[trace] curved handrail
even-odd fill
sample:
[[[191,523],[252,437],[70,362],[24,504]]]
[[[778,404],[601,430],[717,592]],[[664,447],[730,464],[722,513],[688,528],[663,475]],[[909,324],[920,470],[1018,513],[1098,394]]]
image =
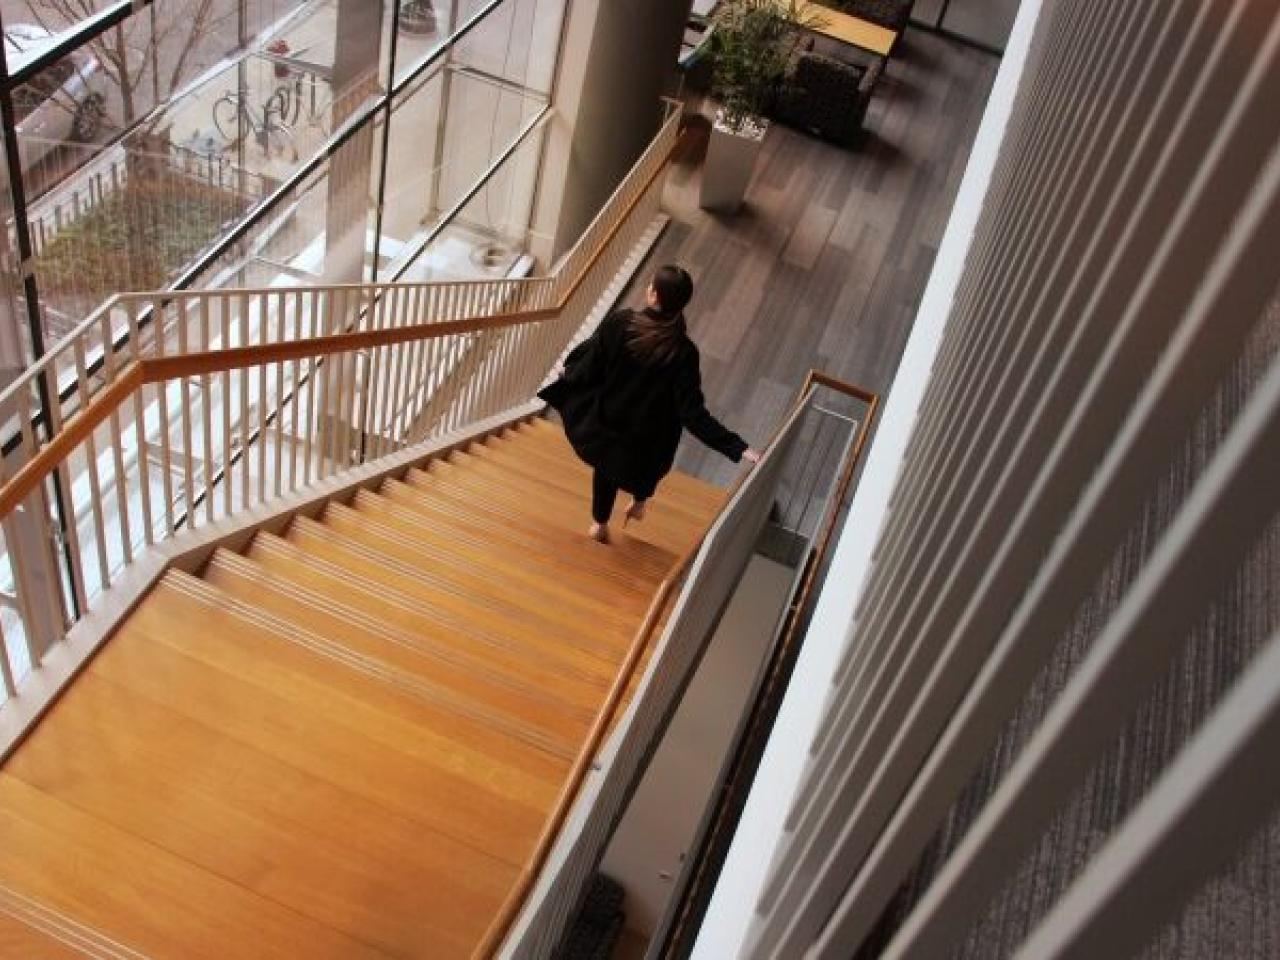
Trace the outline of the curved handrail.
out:
[[[750,476],[750,472],[741,474],[730,488],[722,506],[708,522],[694,542],[676,562],[655,593],[620,669],[561,790],[554,811],[544,826],[533,851],[480,943],[472,954],[473,960],[485,960],[494,955],[508,935],[533,886],[544,867],[570,813],[595,758],[614,723],[625,692],[630,687],[642,657],[654,639],[664,610],[718,521]],[[816,370],[810,370],[790,411],[794,411],[808,402],[815,385],[825,386],[868,403],[870,408],[837,483],[837,495],[842,501],[851,483],[854,470],[867,441],[879,399],[878,395]],[[825,553],[833,536],[835,515],[834,510],[821,538],[820,552]],[[774,448],[789,418],[783,417],[764,449],[765,456]],[[807,599],[814,580],[816,565],[807,573],[802,596]]]
[[[267,364],[435,339],[463,333],[488,331],[554,320],[572,300],[651,187],[663,173],[688,132],[680,133],[626,205],[550,307],[522,312],[471,317],[453,321],[327,335],[263,345],[188,352],[133,360],[113,381],[63,424],[61,429],[0,488],[0,521],[53,473],[74,448],[123,406],[138,387],[184,377],[224,372]],[[111,298],[109,304],[118,304],[129,298],[173,298],[175,291],[152,294],[124,294]],[[351,285],[353,289],[412,287],[424,284]],[[196,296],[214,291],[182,291],[178,296]],[[216,291],[220,295],[244,295],[247,290]],[[290,292],[304,292],[309,288],[295,286]],[[22,385],[15,382],[4,395]]]

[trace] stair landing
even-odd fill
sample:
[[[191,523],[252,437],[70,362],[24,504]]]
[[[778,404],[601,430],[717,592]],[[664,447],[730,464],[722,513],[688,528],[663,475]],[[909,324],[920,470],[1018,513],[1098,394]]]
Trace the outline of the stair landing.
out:
[[[312,958],[469,957],[517,880],[661,580],[702,532],[722,502],[723,491],[673,473],[642,523],[618,528],[612,547],[589,542],[589,478],[556,426],[536,419],[407,473],[294,522],[281,536],[260,533],[240,555],[220,549],[199,578],[171,569],[0,770],[0,957]]]

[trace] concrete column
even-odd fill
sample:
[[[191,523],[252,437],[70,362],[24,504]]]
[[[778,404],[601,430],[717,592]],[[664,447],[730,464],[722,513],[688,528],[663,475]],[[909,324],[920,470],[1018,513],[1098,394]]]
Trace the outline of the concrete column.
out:
[[[563,45],[553,102],[558,114],[550,124],[542,174],[535,204],[532,251],[545,266],[575,242],[651,139],[661,119],[660,97],[671,88],[685,23],[691,7],[691,0],[571,0],[567,13]]]
[[[366,232],[368,228],[374,152],[374,124],[368,124],[341,147],[330,161],[327,196],[324,277],[327,282],[356,282],[362,279]],[[354,109],[365,102],[362,92],[371,92],[378,88],[384,3],[365,0],[338,0],[335,21],[335,51],[332,81],[334,100],[334,128],[338,127]]]
[[[329,161],[326,210],[326,236],[323,278],[326,283],[354,283],[363,282],[367,232],[372,224],[370,213],[376,124],[368,123],[348,140]],[[378,88],[384,3],[399,0],[338,0],[334,25],[336,42],[332,77],[334,130]],[[352,423],[352,412],[360,409],[359,397],[365,388],[366,366],[357,360],[354,387],[356,395],[344,394],[342,410],[331,407],[327,414],[332,435],[349,437],[354,448],[362,448],[358,412]],[[335,297],[330,301],[334,310],[344,305],[344,312],[326,318],[331,333],[346,327],[353,320],[360,301],[355,297]],[[336,390],[329,400],[331,404],[338,402]]]

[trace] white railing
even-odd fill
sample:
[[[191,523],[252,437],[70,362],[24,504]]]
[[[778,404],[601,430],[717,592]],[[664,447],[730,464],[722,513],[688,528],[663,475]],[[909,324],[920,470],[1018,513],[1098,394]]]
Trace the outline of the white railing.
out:
[[[679,111],[672,108],[655,138],[587,231],[549,276],[528,280],[279,287],[118,295],[60,342],[0,396],[0,421],[9,440],[0,493],[4,538],[0,567],[0,677],[10,698],[21,691],[21,679],[152,545],[314,486],[340,472],[527,402],[559,358],[659,210],[665,168],[678,135]],[[37,399],[41,385],[68,388],[69,399],[42,414]],[[57,373],[74,370],[75,380],[58,385]]]

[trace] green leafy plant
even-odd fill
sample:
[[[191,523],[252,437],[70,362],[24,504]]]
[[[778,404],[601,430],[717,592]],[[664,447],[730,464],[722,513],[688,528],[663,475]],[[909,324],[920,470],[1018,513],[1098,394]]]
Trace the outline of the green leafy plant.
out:
[[[716,13],[711,41],[712,95],[721,103],[721,122],[736,134],[757,124],[770,107],[791,55],[800,37],[800,28],[816,26],[821,20],[810,12],[811,7],[796,0],[723,0]]]

